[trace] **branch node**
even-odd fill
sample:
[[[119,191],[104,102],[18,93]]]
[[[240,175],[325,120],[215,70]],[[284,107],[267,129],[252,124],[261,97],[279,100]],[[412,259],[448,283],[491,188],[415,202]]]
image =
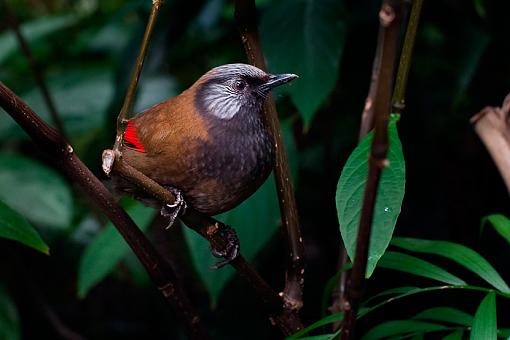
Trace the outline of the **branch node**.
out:
[[[396,14],[394,9],[391,5],[387,4],[383,4],[379,13],[379,17],[381,26],[383,27],[387,27],[392,23],[395,18]]]
[[[116,159],[118,158],[116,157],[120,157],[120,152],[109,149],[107,149],[103,151],[102,156],[102,169],[105,174],[109,177]]]

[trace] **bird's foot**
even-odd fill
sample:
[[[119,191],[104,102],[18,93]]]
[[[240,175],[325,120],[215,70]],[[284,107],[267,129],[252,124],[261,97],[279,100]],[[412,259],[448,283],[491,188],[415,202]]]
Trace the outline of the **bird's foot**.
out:
[[[228,264],[234,260],[239,254],[240,248],[240,243],[235,230],[228,226],[222,223],[216,223],[213,229],[207,232],[210,233],[220,233],[221,237],[226,241],[225,245],[220,249],[212,245],[210,247],[212,255],[219,258],[223,258],[224,260],[217,263],[208,267],[211,269],[218,269]]]
[[[175,197],[175,202],[172,204],[168,204],[164,205],[161,209],[161,215],[169,219],[169,223],[166,229],[169,229],[174,223],[176,218],[180,215],[186,214],[187,205],[182,195],[181,191],[172,187],[164,187],[168,190],[172,192]]]

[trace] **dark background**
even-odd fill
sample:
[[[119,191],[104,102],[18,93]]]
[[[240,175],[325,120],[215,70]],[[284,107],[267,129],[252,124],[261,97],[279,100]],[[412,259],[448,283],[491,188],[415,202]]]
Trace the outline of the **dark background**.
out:
[[[406,161],[406,192],[395,234],[423,238],[448,240],[461,243],[478,251],[494,265],[505,279],[510,277],[507,258],[509,246],[489,229],[480,236],[480,221],[484,215],[508,212],[508,194],[494,164],[469,123],[469,118],[486,105],[499,106],[510,88],[510,66],[508,54],[508,5],[506,1],[477,0],[425,1],[409,79],[406,105],[398,127]],[[23,339],[63,337],[55,330],[62,327],[49,321],[54,312],[63,324],[89,339],[137,339],[184,338],[183,333],[168,305],[140,271],[132,255],[128,255],[111,275],[90,291],[85,299],[78,299],[76,293],[78,262],[83,251],[105,220],[94,210],[96,229],[80,239],[75,235],[92,208],[72,184],[66,181],[74,196],[72,219],[64,231],[34,223],[50,246],[52,255],[48,257],[10,241],[0,240],[0,282],[5,288],[3,293],[15,306],[14,315],[18,315]],[[357,143],[360,116],[368,89],[377,34],[379,1],[346,1],[340,17],[346,29],[336,84],[306,129],[290,98],[282,93],[276,95],[280,114],[289,124],[296,149],[292,157],[297,160],[296,193],[306,248],[306,273],[303,322],[308,324],[321,318],[321,299],[325,284],[335,273],[340,239],[335,203],[336,185],[343,165]],[[9,1],[10,7],[20,22],[25,23],[44,17],[74,13],[86,13],[72,25],[31,41],[34,54],[44,70],[50,86],[67,76],[69,84],[80,83],[89,76],[107,71],[113,82],[112,94],[100,114],[106,118],[92,126],[93,116],[64,119],[71,141],[76,144],[78,154],[92,170],[100,176],[99,155],[113,140],[113,127],[150,8],[150,1]],[[233,4],[227,1],[206,1],[207,11],[201,1],[166,1],[162,9],[143,76],[158,74],[169,77],[151,87],[146,106],[178,93],[211,67],[225,63],[246,61],[233,18]],[[149,234],[165,254],[171,246],[177,250],[168,256],[189,288],[190,293],[215,337],[221,339],[261,339],[282,337],[271,325],[249,287],[237,277],[230,281],[219,296],[217,305],[211,309],[207,291],[192,264],[194,247],[185,245],[180,226],[165,234],[160,223],[154,223]],[[384,320],[405,318],[430,306],[450,305],[474,314],[482,294],[462,292],[435,293],[390,304],[362,321],[359,330],[366,329]],[[258,251],[253,263],[276,290],[282,288],[285,256],[282,236],[277,232]],[[0,79],[22,96],[36,89],[28,63],[21,52],[15,51],[0,61]],[[51,166],[43,153],[11,125],[10,118],[0,114],[0,151],[30,158]],[[391,287],[434,284],[428,281],[380,268],[369,282],[367,296]],[[499,325],[508,327],[508,302],[498,298]],[[262,17],[283,1],[267,0],[257,2]],[[483,284],[480,280],[445,262],[447,268],[477,284]],[[96,93],[92,92],[72,105],[87,108]],[[111,27],[93,49],[89,46],[103,27]],[[0,14],[0,30],[3,38],[8,30],[6,14]],[[200,31],[196,22],[199,14],[211,23]]]

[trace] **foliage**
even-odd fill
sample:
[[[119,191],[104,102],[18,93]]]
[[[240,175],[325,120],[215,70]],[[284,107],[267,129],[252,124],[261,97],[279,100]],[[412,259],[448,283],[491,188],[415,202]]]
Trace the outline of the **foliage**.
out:
[[[404,194],[405,180],[405,166],[401,143],[398,136],[397,127],[398,116],[393,115],[388,126],[389,143],[388,158],[389,164],[383,171],[378,189],[374,212],[374,218],[370,242],[366,276],[370,277],[375,268],[378,261],[388,246],[400,212]],[[368,159],[374,133],[369,133],[359,144],[348,159],[343,169],[337,186],[336,199],[337,211],[341,234],[349,256],[353,261],[356,245],[356,240],[361,212],[363,198],[368,172]]]
[[[433,335],[448,339],[509,337],[508,321],[495,316],[508,314],[509,274],[506,263],[510,233],[507,194],[493,165],[467,122],[483,105],[499,103],[510,83],[506,45],[508,30],[504,25],[509,4],[491,0],[457,1],[426,2],[418,34],[404,112],[399,123],[391,120],[389,166],[385,169],[378,193],[369,260],[367,295],[357,318],[364,330],[358,337],[423,339]],[[368,87],[375,48],[378,1],[292,0],[257,0],[261,38],[270,72],[292,72],[301,76],[295,83],[275,93],[289,155],[307,255],[303,322],[308,326],[289,339],[333,339],[338,334],[331,326],[342,318],[342,314],[327,315],[326,308],[319,308],[322,295],[329,297],[340,275],[333,275],[342,238],[352,259],[367,170],[371,134],[356,147],[360,115]],[[51,314],[86,338],[183,338],[180,322],[170,313],[117,232],[49,158],[29,140],[16,123],[0,110],[0,329],[0,339],[55,338],[55,326],[45,319]],[[100,152],[112,144],[114,126],[150,8],[150,0],[8,2],[41,69],[70,141],[79,157],[100,177]],[[232,3],[225,0],[190,1],[166,0],[163,5],[142,77],[135,107],[136,113],[183,90],[214,65],[246,61],[236,27]],[[278,339],[250,288],[229,268],[212,271],[207,267],[217,260],[211,257],[207,244],[188,229],[154,230],[149,223],[156,210],[126,201],[125,208],[171,263],[215,338]],[[275,189],[271,178],[255,195],[235,209],[217,217],[235,228],[241,240],[241,251],[276,291],[283,286],[286,251],[282,238]],[[7,14],[0,10],[0,79],[29,103],[46,121],[53,123],[27,61],[7,23]],[[169,239],[161,242],[161,232]]]

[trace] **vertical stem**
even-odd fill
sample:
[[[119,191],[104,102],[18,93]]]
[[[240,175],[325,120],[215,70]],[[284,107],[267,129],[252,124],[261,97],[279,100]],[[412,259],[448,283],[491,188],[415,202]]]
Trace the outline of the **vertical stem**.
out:
[[[10,9],[6,0],[2,0],[0,6],[5,12],[8,19],[8,22],[15,34],[21,49],[28,61],[37,85],[41,92],[51,118],[57,129],[63,137],[67,139],[66,136],[64,126],[45,81],[41,68],[34,56],[31,49],[20,28],[19,23],[15,15]]]
[[[278,116],[272,96],[269,96],[265,103],[264,109],[265,123],[273,137],[275,143],[276,159],[274,171],[282,221],[289,250],[285,284],[283,295],[286,310],[297,312],[302,306],[302,294],[304,282],[304,250],[296,204],[291,182],[287,157],[284,147]],[[250,63],[263,70],[267,69],[264,58],[257,27],[256,7],[254,0],[235,0],[235,15],[247,57]]]
[[[353,339],[356,316],[360,302],[364,292],[366,267],[367,263],[370,234],[374,213],[374,209],[378,186],[382,170],[388,163],[386,158],[388,147],[388,138],[387,131],[388,119],[391,107],[391,101],[394,72],[398,44],[402,5],[402,1],[392,0],[384,0],[379,14],[380,28],[382,32],[383,46],[382,50],[379,83],[376,91],[374,105],[374,113],[375,131],[369,158],[369,169],[363,202],[357,239],[355,256],[350,277],[347,284],[346,299],[347,306],[342,331],[341,340]]]
[[[401,113],[405,107],[405,92],[407,88],[407,83],[411,62],[414,44],[423,2],[423,0],[413,0],[412,7],[407,28],[401,55],[400,58],[395,88],[392,101],[392,112]]]
[[[115,142],[113,148],[114,151],[118,151],[121,145],[129,114],[131,113],[135,97],[137,87],[150,41],[159,10],[162,2],[161,0],[153,0],[150,14],[139,52],[127,91],[122,107],[117,119],[117,128]]]

